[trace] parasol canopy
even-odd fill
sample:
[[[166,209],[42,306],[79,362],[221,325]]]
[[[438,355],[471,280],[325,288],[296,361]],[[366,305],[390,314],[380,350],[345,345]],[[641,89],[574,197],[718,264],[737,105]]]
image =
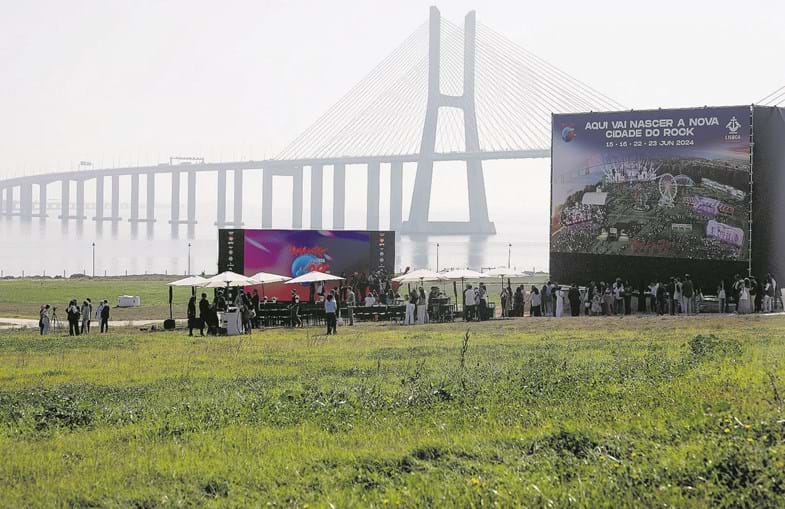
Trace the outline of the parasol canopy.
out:
[[[258,282],[246,276],[230,271],[226,271],[210,278],[200,286],[208,288],[238,287],[251,286],[259,284]]]
[[[506,267],[498,267],[482,274],[482,277],[486,278],[507,277],[522,277],[526,275],[512,268]]]
[[[425,269],[419,269],[392,279],[392,281],[400,283],[405,283],[429,281],[441,281],[446,279],[441,274]]]
[[[192,287],[201,286],[207,282],[207,279],[200,276],[188,276],[188,277],[174,281],[167,284],[170,286],[179,286]]]
[[[290,280],[291,278],[286,276],[264,272],[260,272],[256,274],[249,278],[257,282],[257,284],[267,284],[283,282]]]
[[[470,280],[479,279],[485,276],[482,273],[468,269],[458,269],[447,272],[441,274],[442,277],[447,280],[452,280],[456,281],[461,280]]]
[[[344,278],[330,274],[317,271],[313,271],[289,280],[284,283],[287,284],[297,284],[317,282],[336,281],[343,280]]]

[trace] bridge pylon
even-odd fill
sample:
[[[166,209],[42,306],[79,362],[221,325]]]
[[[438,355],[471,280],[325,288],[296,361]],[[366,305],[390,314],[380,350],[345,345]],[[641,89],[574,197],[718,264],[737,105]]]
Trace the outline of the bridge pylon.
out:
[[[463,90],[461,95],[449,95],[441,92],[441,16],[437,7],[431,7],[429,20],[428,79],[428,89],[426,113],[422,135],[409,217],[400,227],[403,233],[495,234],[495,225],[489,219],[485,186],[481,159],[465,158],[468,184],[469,221],[430,221],[429,216],[439,111],[441,107],[462,109],[464,122],[465,153],[480,153],[475,101],[476,14],[473,10],[467,14],[464,21]]]

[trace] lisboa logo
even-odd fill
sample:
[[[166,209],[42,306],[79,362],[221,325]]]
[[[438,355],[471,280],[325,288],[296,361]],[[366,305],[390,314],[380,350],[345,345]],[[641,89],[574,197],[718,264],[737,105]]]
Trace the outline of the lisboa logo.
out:
[[[736,134],[741,127],[741,125],[738,121],[734,115],[726,125],[726,127],[728,130],[730,134]]]
[[[735,142],[741,140],[741,136],[739,133],[739,131],[742,126],[734,115],[730,120],[725,126],[728,130],[728,132],[723,139],[728,142]]]

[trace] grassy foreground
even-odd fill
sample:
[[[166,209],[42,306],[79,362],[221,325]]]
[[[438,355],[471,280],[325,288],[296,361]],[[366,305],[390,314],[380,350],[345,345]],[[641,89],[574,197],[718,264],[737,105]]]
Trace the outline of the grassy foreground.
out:
[[[102,337],[40,337],[0,331],[0,507],[132,507],[238,507],[271,505],[289,507],[483,506],[612,507],[775,507],[785,501],[784,317],[701,317],[693,319],[641,318],[528,319],[472,325],[466,349],[462,324],[414,327],[372,326],[339,329],[340,336],[327,338],[312,330],[273,330],[235,338],[189,338],[180,333],[144,333],[120,329]]]

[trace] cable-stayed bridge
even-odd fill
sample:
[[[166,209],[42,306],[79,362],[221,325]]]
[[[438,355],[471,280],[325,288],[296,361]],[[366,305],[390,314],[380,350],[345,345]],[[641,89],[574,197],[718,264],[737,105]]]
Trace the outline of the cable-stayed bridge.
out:
[[[492,233],[496,230],[488,214],[482,163],[489,160],[549,157],[551,113],[624,109],[620,104],[555,67],[476,20],[474,11],[467,14],[462,27],[442,18],[437,8],[431,7],[430,18],[321,117],[274,158],[265,160],[178,165],[172,163],[149,166],[48,173],[0,180],[0,214],[46,218],[49,188],[59,190],[60,220],[85,221],[85,182],[95,180],[95,221],[120,221],[120,200],[130,200],[129,222],[155,222],[155,182],[168,180],[171,185],[171,213],[168,219],[174,231],[181,224],[195,224],[198,199],[197,173],[214,173],[217,200],[216,225],[243,225],[243,178],[247,172],[262,172],[261,202],[262,208],[261,227],[272,227],[273,177],[292,178],[292,228],[303,228],[304,172],[310,172],[310,228],[323,228],[324,169],[332,166],[333,229],[345,227],[346,201],[346,165],[363,165],[367,172],[367,229],[379,229],[381,165],[390,166],[389,228],[408,233]],[[433,165],[441,161],[460,161],[466,164],[470,211],[468,221],[433,222],[429,218]],[[416,163],[417,168],[408,219],[403,217],[403,164]],[[227,175],[234,179],[233,211],[229,219],[227,208]],[[187,188],[186,214],[181,218],[180,187],[184,176]],[[141,178],[146,196],[145,211],[140,210]],[[105,191],[106,179],[110,179],[108,200]]]

